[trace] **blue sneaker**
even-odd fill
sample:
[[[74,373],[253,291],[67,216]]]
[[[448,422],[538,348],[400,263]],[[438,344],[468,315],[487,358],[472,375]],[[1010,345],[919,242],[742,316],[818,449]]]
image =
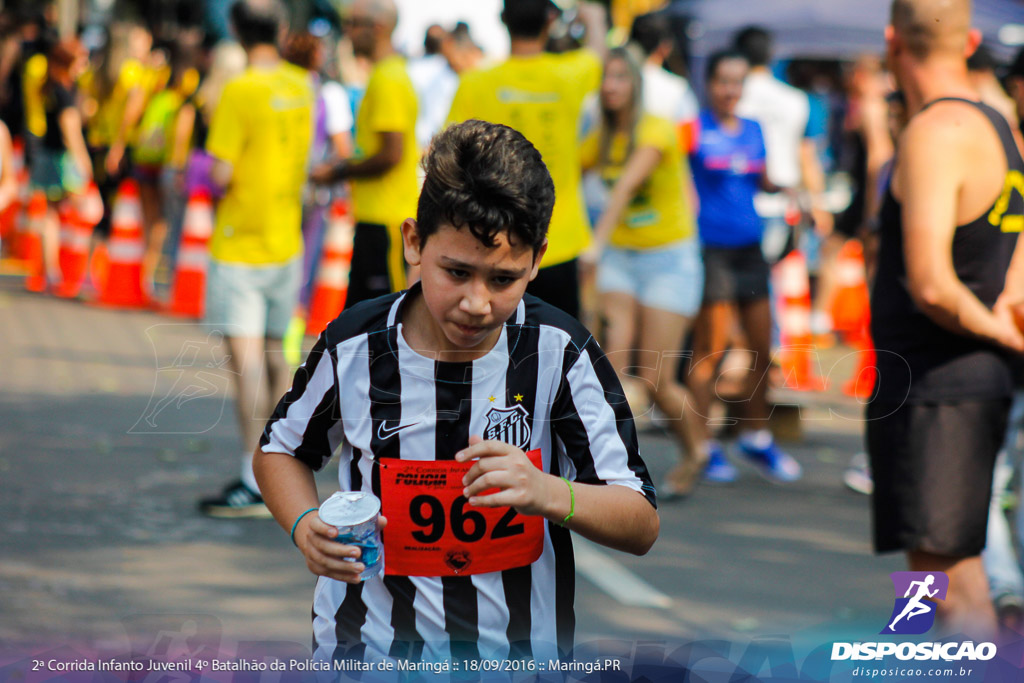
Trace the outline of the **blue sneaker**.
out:
[[[758,470],[764,477],[772,481],[782,483],[789,483],[799,480],[802,476],[802,468],[796,460],[778,448],[773,439],[766,447],[758,448],[740,438],[738,445],[741,452]]]
[[[726,456],[724,451],[719,444],[714,444],[709,447],[709,458],[703,474],[704,481],[714,484],[725,484],[734,482],[738,477],[738,472],[735,466],[730,463]]]

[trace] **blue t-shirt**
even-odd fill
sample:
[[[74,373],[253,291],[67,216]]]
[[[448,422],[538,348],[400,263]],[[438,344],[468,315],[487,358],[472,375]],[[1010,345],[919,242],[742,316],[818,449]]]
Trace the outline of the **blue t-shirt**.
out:
[[[813,92],[807,93],[809,104],[809,115],[804,137],[812,140],[815,144],[815,148],[819,159],[825,171],[831,170],[834,162],[829,136],[829,100],[827,96]]]
[[[698,224],[701,242],[706,246],[723,247],[743,247],[760,243],[763,227],[762,222],[754,207],[754,197],[759,189],[760,177],[765,170],[766,156],[763,136],[759,124],[751,120],[740,119],[740,129],[734,132],[724,130],[709,110],[703,110],[700,115],[690,155],[692,173],[700,201]]]

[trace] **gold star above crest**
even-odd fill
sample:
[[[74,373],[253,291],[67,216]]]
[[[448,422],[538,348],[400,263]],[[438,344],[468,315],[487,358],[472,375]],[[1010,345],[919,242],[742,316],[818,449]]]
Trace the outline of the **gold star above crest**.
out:
[[[516,394],[514,397],[516,401],[517,402],[521,402],[523,398],[523,395],[521,394]]]
[[[496,401],[496,399],[494,396],[490,396],[488,400],[492,403]]]

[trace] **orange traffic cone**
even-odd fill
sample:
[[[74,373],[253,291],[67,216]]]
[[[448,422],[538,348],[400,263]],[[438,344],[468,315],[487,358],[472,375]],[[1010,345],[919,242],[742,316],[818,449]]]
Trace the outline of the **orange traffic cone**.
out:
[[[866,272],[862,246],[858,240],[849,240],[843,246],[836,260],[837,289],[832,304],[832,314],[835,330],[841,333],[845,342],[854,348],[857,354],[858,363],[851,377],[843,384],[842,391],[847,395],[863,399],[870,398],[877,377],[876,356],[870,333],[870,297],[866,279]]]
[[[18,228],[18,218],[26,204],[28,192],[28,174],[24,164],[24,150],[22,141],[16,138],[12,145],[12,169],[18,184],[18,194],[10,204],[0,214],[0,240],[13,242],[13,237]]]
[[[778,298],[781,336],[780,362],[785,379],[783,387],[804,391],[816,391],[824,388],[824,382],[813,366],[816,356],[810,324],[811,301],[806,260],[800,251],[794,250],[775,266],[775,293]]]
[[[869,294],[862,246],[858,240],[848,240],[843,246],[838,254],[835,267],[836,285],[835,295],[831,304],[831,312],[834,330],[844,335],[846,339],[859,335],[867,327],[866,322],[869,316]]]
[[[63,212],[61,223],[59,255],[59,262],[62,279],[53,292],[58,296],[64,298],[75,298],[80,293],[88,272],[89,251],[93,226],[74,205],[69,205],[68,211]]]
[[[209,257],[208,243],[213,231],[213,211],[211,198],[207,190],[199,189],[191,193],[184,215],[182,234],[176,262],[176,272],[167,313],[184,317],[201,318],[204,312],[206,279]]]
[[[90,182],[83,194],[75,196],[73,201],[81,220],[94,228],[100,221],[104,214],[104,206],[102,196],[98,187],[94,182]]]
[[[38,190],[31,194],[28,206],[25,229],[20,238],[20,247],[21,257],[27,262],[28,272],[24,285],[26,290],[30,292],[44,292],[47,287],[47,280],[43,252],[43,234],[47,211],[47,202],[45,194],[42,190]]]
[[[26,239],[29,228],[29,211],[31,202],[35,193],[29,181],[29,170],[23,163],[18,176],[19,192],[17,202],[17,211],[14,218],[13,235],[13,255],[16,260],[28,261],[27,251],[30,247]]]
[[[106,285],[107,274],[109,269],[109,256],[106,243],[101,241],[96,243],[93,249],[89,262],[88,270],[91,284],[93,291],[102,292]]]
[[[345,304],[352,253],[354,232],[354,225],[347,201],[338,199],[331,208],[323,252],[317,274],[316,283],[311,299],[306,328],[306,335],[318,335],[341,311]]]
[[[877,356],[873,342],[869,334],[865,334],[858,340],[852,344],[856,350],[857,356],[857,366],[849,379],[843,384],[842,391],[846,395],[861,399],[867,399],[871,397],[877,380]]]
[[[125,180],[120,187],[111,218],[112,228],[107,248],[109,265],[99,298],[93,304],[122,308],[144,308],[149,306],[149,301],[142,289],[142,259],[144,250],[138,187],[134,180]]]

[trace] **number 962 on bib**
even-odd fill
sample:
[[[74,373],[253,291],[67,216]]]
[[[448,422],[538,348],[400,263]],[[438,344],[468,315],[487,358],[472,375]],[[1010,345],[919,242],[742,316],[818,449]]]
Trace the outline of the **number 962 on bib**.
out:
[[[450,461],[407,461],[390,459],[381,463],[382,512],[389,521],[384,536],[386,574],[408,576],[445,576],[468,575],[505,570],[530,564],[538,559],[543,549],[544,521],[543,517],[519,515],[512,507],[487,508],[471,506],[462,494],[462,480],[473,464]],[[536,449],[526,454],[535,467],[541,468],[541,451]]]

